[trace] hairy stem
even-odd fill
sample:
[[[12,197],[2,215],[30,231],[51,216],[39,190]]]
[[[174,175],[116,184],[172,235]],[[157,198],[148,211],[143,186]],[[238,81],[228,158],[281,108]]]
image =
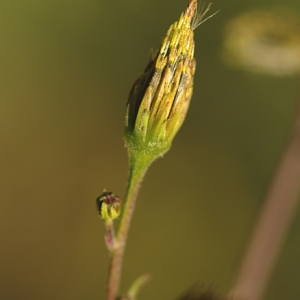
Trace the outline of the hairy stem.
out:
[[[107,248],[111,251],[112,251],[115,245],[115,236],[114,232],[113,221],[109,219],[110,220],[106,220],[105,229],[106,233],[105,234],[105,241]]]
[[[148,160],[143,157],[138,157],[138,159],[133,159],[131,156],[130,163],[130,171],[128,185],[121,217],[116,239],[116,247],[112,252],[110,261],[108,279],[107,287],[106,300],[115,300],[117,296],[119,288],[120,277],[122,265],[124,251],[126,243],[128,232],[130,225],[133,213],[140,184],[147,169],[150,164]]]
[[[259,216],[244,257],[240,266],[234,286],[231,292],[234,295],[238,296],[238,299],[257,300],[261,299],[274,266],[297,205],[299,199],[298,195],[300,186],[300,100],[297,112],[296,119],[292,132],[290,140],[283,154],[268,192],[266,196],[265,203]]]

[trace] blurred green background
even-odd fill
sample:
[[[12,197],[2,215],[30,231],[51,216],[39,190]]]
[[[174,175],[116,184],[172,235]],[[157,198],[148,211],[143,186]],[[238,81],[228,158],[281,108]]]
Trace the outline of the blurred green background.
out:
[[[108,253],[103,242],[104,227],[96,213],[95,200],[105,187],[121,197],[124,193],[127,177],[127,157],[122,138],[127,97],[132,84],[146,65],[150,47],[157,48],[169,25],[177,19],[187,4],[187,0],[123,0],[113,1],[93,0],[15,1],[1,0],[0,5],[0,152],[1,187],[0,216],[0,299],[87,300],[104,299],[104,294],[108,262]],[[125,291],[136,277],[148,271],[153,278],[141,292],[140,300],[174,299],[197,280],[222,292],[229,287],[249,233],[292,123],[297,91],[297,87],[291,78],[277,78],[253,75],[227,68],[220,59],[223,31],[226,22],[239,13],[252,8],[267,7],[273,4],[284,4],[300,12],[299,0],[227,1],[215,0],[212,11],[221,9],[220,13],[196,30],[196,50],[197,68],[193,98],[186,122],[175,139],[171,151],[150,168],[141,190],[126,250],[121,290]],[[267,291],[266,300],[300,299],[300,239],[299,235],[300,215],[298,211]]]

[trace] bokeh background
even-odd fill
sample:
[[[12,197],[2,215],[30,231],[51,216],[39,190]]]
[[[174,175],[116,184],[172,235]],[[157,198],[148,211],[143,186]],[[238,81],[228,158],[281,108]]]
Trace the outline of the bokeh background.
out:
[[[127,157],[122,138],[127,97],[132,84],[146,65],[150,47],[157,48],[169,25],[176,20],[187,4],[186,0],[123,0],[113,1],[95,0],[13,1],[1,0],[0,5],[0,224],[0,299],[9,300],[60,300],[103,299],[108,265],[108,253],[103,242],[104,227],[96,212],[95,200],[105,187],[121,197],[125,192],[127,176]],[[265,8],[275,4],[285,4],[300,13],[300,2],[296,0],[277,1],[271,0],[229,1],[214,0],[213,10],[221,9],[219,14],[196,30],[196,49],[197,67],[193,100],[185,123],[174,141],[171,151],[151,167],[142,186],[126,250],[121,290],[125,291],[136,277],[149,272],[153,278],[141,292],[140,300],[174,299],[198,280],[220,292],[225,291],[230,285],[250,231],[292,124],[298,87],[292,79],[257,75],[230,69],[221,60],[223,32],[226,22],[241,12],[255,8]],[[269,300],[300,299],[300,238],[299,234],[300,216],[297,212],[265,297]]]

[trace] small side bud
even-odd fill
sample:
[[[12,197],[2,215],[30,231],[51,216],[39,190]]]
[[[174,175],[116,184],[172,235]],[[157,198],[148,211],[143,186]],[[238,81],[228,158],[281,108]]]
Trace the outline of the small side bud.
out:
[[[110,192],[103,191],[103,193],[96,199],[97,209],[101,218],[107,220],[112,220],[116,219],[120,215],[121,209],[121,201],[119,197]]]

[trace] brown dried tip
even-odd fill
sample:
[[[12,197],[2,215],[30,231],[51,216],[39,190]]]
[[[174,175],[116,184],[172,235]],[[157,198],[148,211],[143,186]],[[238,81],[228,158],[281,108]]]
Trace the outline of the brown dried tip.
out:
[[[190,23],[194,15],[197,10],[197,0],[190,0],[188,6],[185,11],[184,14],[185,15],[188,17],[188,20]]]

